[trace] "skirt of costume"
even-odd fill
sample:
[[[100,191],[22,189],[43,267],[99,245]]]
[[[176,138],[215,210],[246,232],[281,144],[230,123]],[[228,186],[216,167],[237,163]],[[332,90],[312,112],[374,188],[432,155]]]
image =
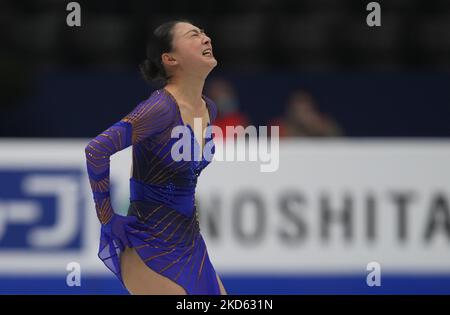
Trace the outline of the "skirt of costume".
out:
[[[126,246],[134,248],[144,263],[152,270],[168,278],[183,287],[187,294],[220,295],[220,289],[215,270],[209,258],[207,248],[200,231],[196,207],[188,211],[179,205],[185,204],[183,198],[192,198],[192,192],[186,191],[180,187],[171,187],[171,194],[178,196],[174,200],[178,200],[179,204],[172,205],[162,204],[159,196],[166,195],[165,187],[160,187],[141,182],[130,178],[131,191],[130,204],[127,216],[120,216],[112,225],[102,226],[99,252],[98,256],[105,264],[118,278],[122,284],[126,288],[122,278],[120,263],[120,256]]]

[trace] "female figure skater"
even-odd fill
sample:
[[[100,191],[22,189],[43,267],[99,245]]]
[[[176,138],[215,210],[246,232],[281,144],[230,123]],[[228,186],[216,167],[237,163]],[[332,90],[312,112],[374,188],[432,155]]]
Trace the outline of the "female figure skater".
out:
[[[131,294],[227,294],[209,258],[206,245],[200,233],[194,194],[198,176],[211,161],[204,156],[206,140],[212,141],[212,136],[203,137],[203,133],[196,134],[191,127],[195,118],[201,118],[202,131],[209,131],[217,113],[216,105],[202,94],[205,78],[217,64],[212,52],[211,40],[202,30],[186,21],[171,21],[161,25],[155,30],[147,52],[147,58],[141,66],[141,71],[148,80],[163,79],[164,87],[153,92],[148,99],[140,103],[126,116],[90,141],[85,149],[88,174],[98,217],[101,223],[101,236],[98,256]],[[112,208],[109,191],[110,155],[132,145],[132,169],[130,181],[130,205],[127,216],[116,214]],[[178,139],[171,137],[172,129],[178,126],[188,128],[192,146],[200,158],[179,160],[173,158],[171,152],[172,146]],[[214,146],[210,152],[214,154]]]

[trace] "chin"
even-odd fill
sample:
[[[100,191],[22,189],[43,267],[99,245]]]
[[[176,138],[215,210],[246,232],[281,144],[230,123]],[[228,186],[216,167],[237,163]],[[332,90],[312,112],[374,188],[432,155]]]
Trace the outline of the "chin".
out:
[[[218,63],[216,59],[214,59],[212,63],[212,68],[216,67]]]
[[[216,59],[213,59],[209,60],[204,64],[205,68],[208,72],[209,73],[212,69],[216,67],[218,63]]]
[[[215,57],[211,57],[213,58],[210,60],[210,63],[212,64],[212,68],[213,67],[217,66],[218,62]]]
[[[206,76],[216,67],[218,63],[216,59],[214,58],[210,58],[212,59],[205,61],[206,60],[202,60],[202,62],[197,64],[197,66],[195,66],[195,70],[193,69],[194,71],[198,73],[202,73],[202,75]]]

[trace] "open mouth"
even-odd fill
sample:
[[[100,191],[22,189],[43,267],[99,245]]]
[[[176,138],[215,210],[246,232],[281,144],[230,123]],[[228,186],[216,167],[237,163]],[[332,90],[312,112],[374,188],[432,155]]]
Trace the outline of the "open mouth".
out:
[[[213,56],[212,51],[213,50],[209,48],[204,50],[203,50],[202,54],[204,55],[202,56],[211,56],[209,57]]]

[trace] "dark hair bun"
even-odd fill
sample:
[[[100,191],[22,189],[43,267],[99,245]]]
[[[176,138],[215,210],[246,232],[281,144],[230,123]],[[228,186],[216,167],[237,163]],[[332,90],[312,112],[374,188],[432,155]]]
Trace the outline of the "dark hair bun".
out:
[[[145,80],[151,83],[162,80],[165,78],[165,72],[161,64],[158,66],[154,60],[146,59],[140,64],[140,70]]]
[[[151,37],[147,43],[146,59],[140,64],[140,69],[144,79],[150,83],[167,83],[170,77],[166,72],[161,60],[161,56],[163,53],[172,51],[173,29],[178,22],[190,22],[186,20],[173,20],[168,22],[167,22],[160,25],[155,29],[151,35]]]

